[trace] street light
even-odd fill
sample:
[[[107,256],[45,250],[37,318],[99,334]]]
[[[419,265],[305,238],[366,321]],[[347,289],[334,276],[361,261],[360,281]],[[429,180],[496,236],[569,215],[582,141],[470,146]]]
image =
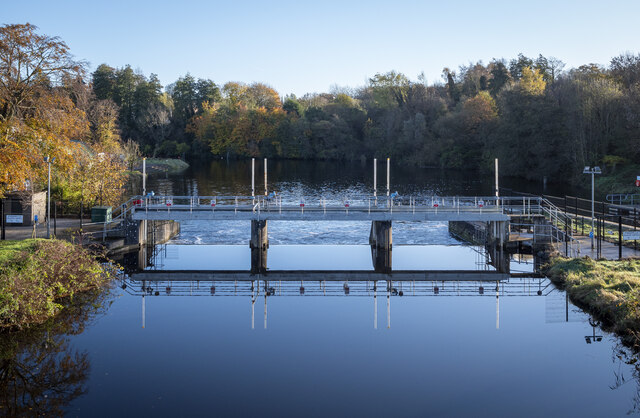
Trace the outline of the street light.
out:
[[[48,156],[43,159],[48,165],[48,181],[47,204],[47,212],[46,216],[47,220],[46,219],[47,225],[47,239],[50,239],[50,214],[51,180],[51,163],[55,162],[55,157],[51,158]]]
[[[591,241],[591,249],[594,250],[594,191],[594,174],[601,174],[602,172],[599,166],[591,167],[586,165],[583,171],[583,174],[591,174],[592,179],[591,182],[592,186],[591,201]]]

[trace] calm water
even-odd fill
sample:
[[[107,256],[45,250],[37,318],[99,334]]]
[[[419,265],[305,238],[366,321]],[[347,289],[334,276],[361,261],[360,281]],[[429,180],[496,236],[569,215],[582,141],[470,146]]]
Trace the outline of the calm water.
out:
[[[22,378],[2,395],[3,410],[27,414],[90,416],[569,416],[608,417],[623,416],[637,407],[639,385],[635,370],[620,358],[619,340],[589,323],[589,317],[568,302],[565,295],[545,279],[513,278],[501,283],[476,281],[375,282],[356,282],[346,275],[338,280],[248,281],[185,281],[139,282],[132,274],[101,294],[86,296],[86,304],[48,324],[3,341],[3,370],[19,371]],[[272,270],[372,270],[368,241],[369,224],[364,223],[308,224],[292,222],[270,222],[268,264]],[[195,222],[182,224],[182,233],[171,242],[154,250],[150,270],[249,270],[249,225],[238,221],[209,225]],[[395,223],[393,265],[396,270],[493,270],[482,248],[465,246],[449,235],[446,224]],[[366,188],[367,168],[326,164],[310,167],[281,163],[273,171],[273,188],[293,199],[298,194],[342,195],[347,187],[355,193]],[[247,193],[243,164],[227,166],[223,162],[176,177],[150,179],[150,190],[180,194]],[[442,194],[489,194],[492,186],[473,179],[473,175],[424,171],[397,180],[400,193],[436,191]],[[512,259],[512,272],[532,272],[532,257],[523,256]],[[585,337],[603,336],[587,345]]]

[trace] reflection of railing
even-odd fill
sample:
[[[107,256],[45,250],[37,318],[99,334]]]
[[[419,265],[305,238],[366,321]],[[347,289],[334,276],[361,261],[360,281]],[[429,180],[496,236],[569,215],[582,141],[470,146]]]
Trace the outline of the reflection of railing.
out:
[[[528,278],[513,278],[498,282],[468,281],[351,281],[347,279],[340,281],[324,281],[296,280],[286,281],[240,280],[174,281],[170,280],[148,281],[139,281],[128,278],[122,280],[121,285],[126,292],[133,295],[160,296],[255,296],[267,294],[267,296],[339,296],[372,297],[376,291],[379,295],[388,291],[391,296],[497,296],[546,296],[556,289],[547,278]]]

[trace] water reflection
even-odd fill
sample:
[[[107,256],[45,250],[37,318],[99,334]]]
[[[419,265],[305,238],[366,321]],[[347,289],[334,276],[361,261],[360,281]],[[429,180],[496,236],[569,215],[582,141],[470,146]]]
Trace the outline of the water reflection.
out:
[[[613,372],[614,377],[614,381],[610,386],[611,391],[621,389],[628,384],[635,384],[635,391],[631,402],[631,406],[627,414],[640,414],[640,354],[635,346],[635,350],[624,346],[619,342],[614,345],[612,358],[615,368]],[[623,366],[632,366],[631,372],[628,379],[624,376],[628,368]]]
[[[248,297],[251,305],[251,329],[255,329],[255,303],[263,298],[264,310],[264,328],[267,329],[268,299],[274,297],[370,297],[373,303],[373,327],[378,330],[378,294],[386,296],[386,308],[387,328],[391,328],[391,297],[449,297],[454,296],[495,297],[496,313],[496,329],[500,328],[500,297],[520,296],[545,297],[558,292],[548,279],[532,277],[519,278],[492,272],[394,272],[395,277],[412,277],[412,280],[389,280],[387,275],[368,272],[309,272],[277,272],[268,274],[269,279],[242,271],[234,272],[217,272],[146,272],[123,277],[120,285],[128,294],[141,297],[142,327],[146,327],[146,298],[165,296]],[[388,278],[379,280],[357,280],[363,276],[372,277],[379,276]],[[194,276],[212,276],[211,280],[189,280]],[[565,304],[567,322],[569,318],[569,305]]]
[[[443,245],[394,245],[393,250],[393,270],[467,270],[471,271],[494,270],[495,260],[500,260],[501,264],[509,266],[505,270],[514,273],[526,273],[533,274],[540,262],[534,255],[501,253],[502,258],[498,258],[483,246]],[[248,244],[242,245],[184,245],[164,244],[146,248],[140,253],[126,253],[117,261],[130,272],[136,271],[142,266],[152,270],[251,270],[251,250]],[[306,245],[273,245],[269,247],[269,259],[268,270],[374,270],[375,265],[372,261],[372,248],[367,245]]]
[[[90,371],[90,359],[87,351],[74,349],[71,343],[71,336],[80,335],[96,316],[106,311],[111,302],[109,292],[99,290],[76,295],[75,300],[71,306],[65,309],[56,317],[42,324],[33,326],[26,330],[17,332],[3,332],[0,336],[0,415],[13,416],[62,416],[69,403],[87,392],[87,381]]]

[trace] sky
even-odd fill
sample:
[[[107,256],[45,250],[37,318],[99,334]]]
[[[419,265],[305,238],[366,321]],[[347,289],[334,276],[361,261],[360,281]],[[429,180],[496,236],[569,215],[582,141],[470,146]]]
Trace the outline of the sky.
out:
[[[498,58],[512,59],[518,55],[556,57],[567,64],[565,70],[589,63],[608,64],[613,57],[625,52],[638,53],[640,49],[640,0],[578,1],[496,1],[458,0],[454,2],[394,0],[380,1],[281,1],[109,0],[105,1],[51,0],[12,1],[0,0],[0,24],[31,23],[39,27],[40,33],[59,37],[68,44],[76,59],[88,61],[90,72],[103,62],[115,68],[129,65],[147,75],[154,72],[165,86],[188,73],[197,78],[211,79],[219,85],[229,81],[262,82],[274,88],[282,95],[327,92],[334,86],[362,87],[375,74],[395,70],[414,80],[423,72],[429,84],[441,81],[442,69]]]

